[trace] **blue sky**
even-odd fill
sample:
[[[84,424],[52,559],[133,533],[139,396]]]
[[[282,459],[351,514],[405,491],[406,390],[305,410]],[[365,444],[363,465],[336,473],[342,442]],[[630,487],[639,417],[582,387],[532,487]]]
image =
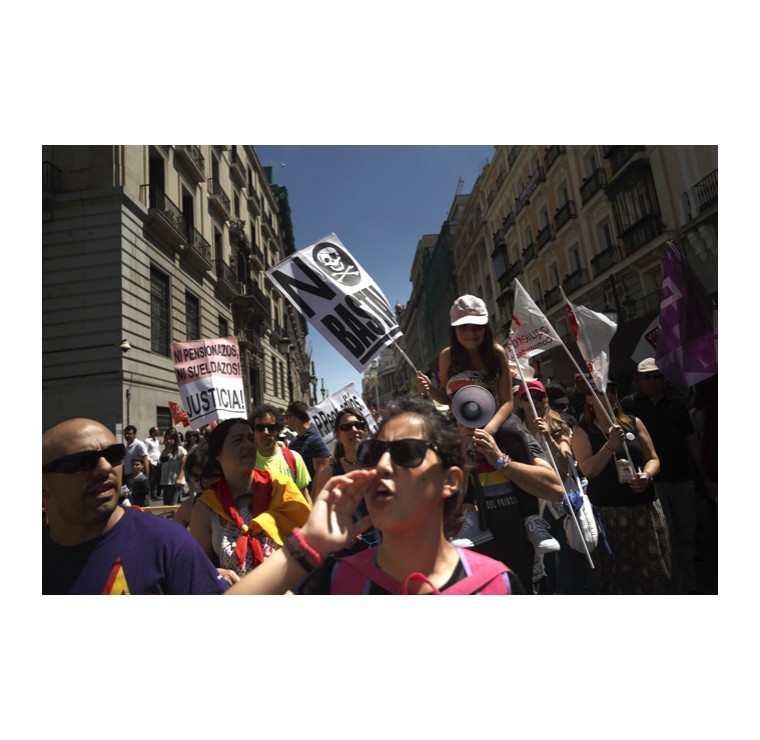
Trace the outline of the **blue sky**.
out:
[[[437,234],[448,215],[460,177],[464,180],[463,192],[470,192],[477,177],[493,154],[494,146],[389,146],[254,146],[262,165],[274,165],[274,181],[288,188],[296,245],[300,249],[333,231],[379,286],[392,306],[397,302],[406,303],[411,293],[410,270],[418,241],[425,234]],[[310,326],[306,343],[312,346],[316,374],[330,394],[353,382],[361,391],[361,376]]]

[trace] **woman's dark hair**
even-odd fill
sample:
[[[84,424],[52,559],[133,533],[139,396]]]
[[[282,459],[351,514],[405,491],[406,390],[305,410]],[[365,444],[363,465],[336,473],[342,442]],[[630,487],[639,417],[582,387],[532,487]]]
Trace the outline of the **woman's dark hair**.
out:
[[[500,373],[500,364],[493,337],[489,324],[485,324],[483,340],[478,349],[479,355],[486,369],[486,380],[492,380],[498,377]],[[470,363],[468,359],[467,351],[459,342],[456,335],[456,327],[449,325],[450,355],[449,377],[455,374],[470,369]]]
[[[247,419],[242,418],[235,418],[227,419],[218,424],[212,431],[208,439],[208,470],[215,475],[223,475],[222,471],[217,459],[222,450],[225,441],[232,427],[239,424],[242,424],[250,427],[251,425]]]
[[[463,459],[460,432],[453,418],[438,411],[430,400],[409,396],[404,396],[393,403],[392,409],[380,424],[376,436],[380,436],[383,429],[388,422],[402,415],[413,415],[421,421],[425,438],[439,449],[443,457],[443,466],[448,467],[463,467]],[[457,494],[445,499],[443,511],[444,521],[444,533],[447,538],[453,537],[461,528],[463,522],[462,513],[462,506],[464,495],[464,483]]]
[[[178,432],[173,428],[169,428],[164,434],[163,440],[165,445],[168,439],[174,440],[174,445],[172,449],[172,454],[175,458],[179,453],[179,446],[180,444]],[[166,454],[164,450],[162,456]]]
[[[357,419],[364,420],[363,414],[355,408],[348,406],[340,409],[336,415],[333,426],[333,431],[336,442],[333,458],[337,459],[345,455],[345,450],[342,444],[338,439],[339,427],[345,417],[350,415],[356,417]]]
[[[209,455],[209,448],[208,443],[204,440],[194,447],[187,455],[185,465],[186,472],[191,474],[194,469],[201,468],[200,478],[213,478],[218,476],[217,472],[213,469]]]

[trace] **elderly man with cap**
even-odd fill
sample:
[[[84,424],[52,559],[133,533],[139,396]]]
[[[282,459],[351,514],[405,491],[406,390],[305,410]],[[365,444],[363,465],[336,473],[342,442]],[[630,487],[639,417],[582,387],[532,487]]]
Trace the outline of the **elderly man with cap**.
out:
[[[59,423],[42,434],[42,496],[48,524],[43,528],[42,566],[42,594],[130,595],[143,594],[221,594],[228,587],[193,538],[185,529],[157,516],[132,508],[123,508],[119,503],[125,447],[117,442],[112,432],[99,422],[84,418],[74,418]]]
[[[694,564],[696,523],[696,499],[694,471],[699,469],[699,446],[688,410],[684,404],[669,395],[666,391],[666,380],[652,358],[646,358],[637,365],[637,377],[640,390],[622,399],[621,404],[626,412],[641,419],[649,432],[661,466],[660,471],[654,482],[656,493],[661,502],[671,537],[673,592],[680,594],[693,593],[697,585]]]

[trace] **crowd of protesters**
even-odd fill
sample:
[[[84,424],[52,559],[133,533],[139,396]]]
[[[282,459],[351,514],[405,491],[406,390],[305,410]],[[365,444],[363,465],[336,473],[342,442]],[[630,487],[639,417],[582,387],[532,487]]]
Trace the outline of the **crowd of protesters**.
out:
[[[451,345],[440,354],[441,388],[419,372],[417,391],[371,412],[380,426],[373,437],[358,409],[345,408],[336,413],[332,450],[310,424],[307,405],[295,401],[283,410],[267,404],[254,408],[247,418],[228,419],[197,430],[151,427],[144,441],[133,424],[123,429],[123,444],[103,425],[92,419],[68,419],[43,433],[43,593],[328,593],[679,594],[710,593],[696,569],[699,502],[708,501],[717,521],[717,376],[699,385],[691,397],[678,396],[650,357],[638,364],[629,389],[610,379],[605,389],[595,389],[590,376],[577,375],[572,386],[537,377],[522,383],[509,369],[504,349],[493,343],[484,302],[473,296],[461,296],[451,308]],[[598,530],[598,544],[590,550],[573,545],[567,492],[580,487],[589,498]],[[495,413],[474,427],[452,412],[456,392],[474,383],[493,394]]]

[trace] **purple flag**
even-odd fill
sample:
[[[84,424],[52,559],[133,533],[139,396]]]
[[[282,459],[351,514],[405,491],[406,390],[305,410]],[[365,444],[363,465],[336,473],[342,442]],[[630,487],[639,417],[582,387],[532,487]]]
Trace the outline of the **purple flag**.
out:
[[[713,321],[714,304],[708,293],[686,261],[679,247],[670,240],[666,247],[659,322],[659,331],[656,350],[656,365],[670,381],[683,391],[687,391],[689,387],[718,373],[717,348],[717,336]]]

